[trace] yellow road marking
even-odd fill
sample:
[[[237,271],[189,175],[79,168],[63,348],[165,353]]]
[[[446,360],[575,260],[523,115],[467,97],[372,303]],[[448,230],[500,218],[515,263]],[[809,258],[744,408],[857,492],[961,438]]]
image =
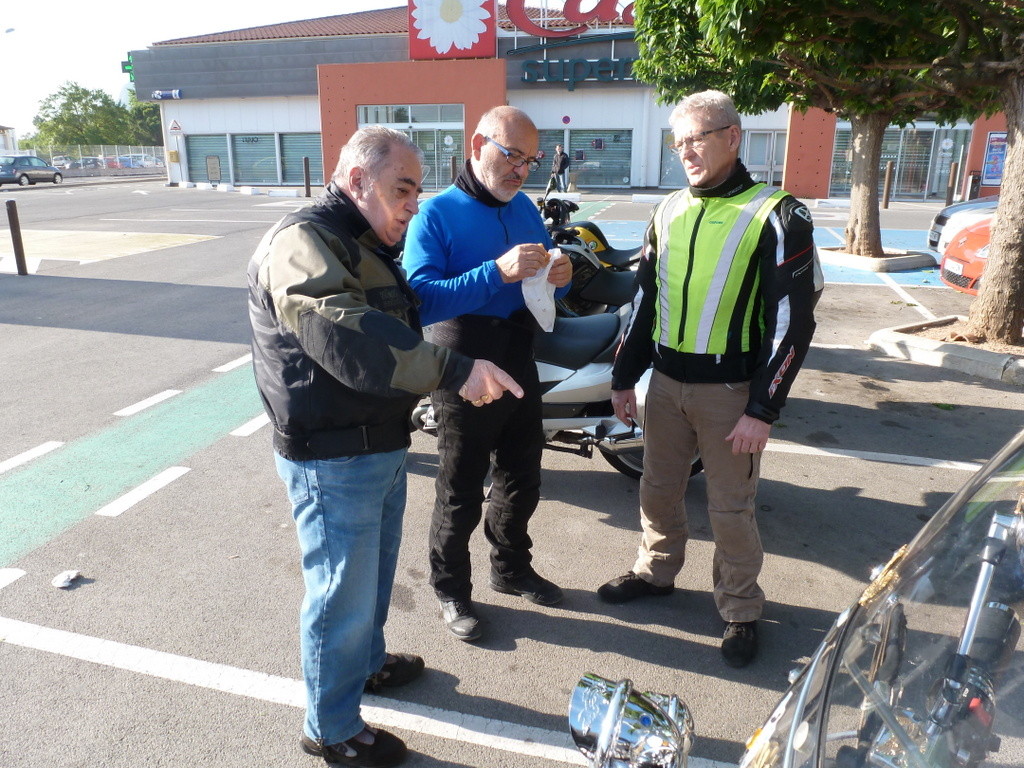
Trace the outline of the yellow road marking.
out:
[[[48,259],[85,262],[95,262],[172,247],[191,244],[213,239],[218,236],[169,233],[111,232],[55,230],[22,230],[22,239],[26,256],[33,259]],[[0,257],[13,256],[13,246],[8,235],[4,232],[0,237]]]

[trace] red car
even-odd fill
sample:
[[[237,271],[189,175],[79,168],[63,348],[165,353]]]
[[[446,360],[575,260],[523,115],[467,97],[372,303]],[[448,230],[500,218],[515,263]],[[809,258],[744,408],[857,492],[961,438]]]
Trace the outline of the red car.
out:
[[[977,295],[983,270],[988,258],[991,226],[995,217],[991,216],[965,228],[956,235],[948,245],[940,263],[940,279],[947,285],[962,292],[973,295]]]

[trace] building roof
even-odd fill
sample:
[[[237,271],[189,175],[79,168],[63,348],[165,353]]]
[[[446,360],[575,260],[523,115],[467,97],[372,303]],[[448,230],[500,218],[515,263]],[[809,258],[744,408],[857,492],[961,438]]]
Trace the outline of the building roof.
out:
[[[211,43],[222,43],[303,38],[392,34],[408,34],[408,5],[402,5],[398,7],[310,19],[167,40],[153,43],[154,46]],[[548,17],[544,20],[544,26],[551,28],[579,26],[559,16],[554,18]],[[510,31],[514,28],[508,17],[504,4],[499,3],[499,28]],[[526,7],[527,14],[533,20],[541,20],[542,9]],[[620,22],[617,26],[626,26]]]

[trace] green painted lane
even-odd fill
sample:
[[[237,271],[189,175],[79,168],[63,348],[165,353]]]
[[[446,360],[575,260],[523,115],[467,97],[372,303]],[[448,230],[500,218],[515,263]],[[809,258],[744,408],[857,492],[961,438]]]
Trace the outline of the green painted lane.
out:
[[[73,442],[0,477],[0,567],[4,567],[42,545],[123,494],[171,466],[178,464],[263,412],[250,367],[242,367],[121,421],[106,429]]]

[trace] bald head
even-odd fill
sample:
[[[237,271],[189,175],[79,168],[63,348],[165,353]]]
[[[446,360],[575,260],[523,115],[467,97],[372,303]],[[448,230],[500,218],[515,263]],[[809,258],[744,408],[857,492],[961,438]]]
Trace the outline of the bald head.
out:
[[[475,176],[495,198],[507,203],[516,195],[530,172],[528,160],[535,160],[539,143],[539,134],[534,122],[520,109],[506,105],[493,108],[482,116],[471,139],[471,165]]]

